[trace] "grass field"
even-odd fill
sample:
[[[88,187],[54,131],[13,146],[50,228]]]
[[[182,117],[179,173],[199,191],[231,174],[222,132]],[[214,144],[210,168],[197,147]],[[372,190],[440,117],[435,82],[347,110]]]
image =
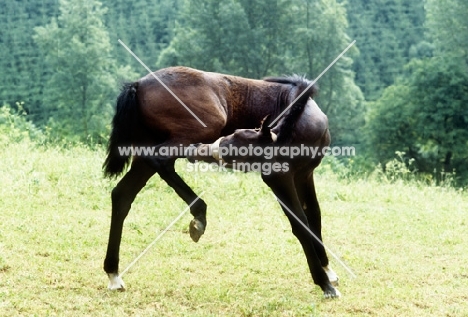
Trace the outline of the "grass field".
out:
[[[187,214],[123,277],[128,287],[126,292],[107,292],[107,278],[102,269],[110,218],[110,192],[115,182],[102,178],[101,167],[105,152],[78,147],[70,149],[36,149],[26,142],[2,146],[0,170],[0,316],[342,316],[468,316],[468,192],[450,188],[426,187],[414,182],[341,181],[325,168],[316,176],[319,200],[323,211],[324,241],[358,276],[354,279],[330,256],[332,265],[340,277],[341,300],[324,300],[320,289],[313,284],[300,246],[291,233],[286,219],[269,191],[256,174],[220,173],[182,173],[184,177],[197,193],[205,192],[203,198],[208,204],[208,229],[197,245],[190,240],[187,229],[191,216]],[[121,256],[121,269],[125,268],[186,206],[171,189],[155,177],[139,195],[125,224]],[[186,163],[182,161],[176,166],[183,172]]]

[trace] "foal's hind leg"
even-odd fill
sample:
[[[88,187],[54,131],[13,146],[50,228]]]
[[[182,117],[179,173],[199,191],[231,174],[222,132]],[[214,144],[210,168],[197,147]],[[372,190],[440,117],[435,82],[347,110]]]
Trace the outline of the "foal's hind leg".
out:
[[[296,174],[295,183],[296,188],[300,202],[309,222],[309,226],[312,231],[320,241],[320,242],[313,238],[313,244],[322,266],[326,273],[332,285],[337,286],[339,278],[335,272],[331,269],[327,255],[323,244],[321,218],[321,212],[316,193],[313,176],[313,169],[309,172],[301,172]]]
[[[124,284],[122,280],[119,276],[119,253],[122,234],[123,223],[130,209],[132,203],[138,193],[145,185],[148,180],[156,171],[143,161],[135,159],[129,172],[123,177],[112,191],[112,211],[110,231],[106,257],[104,263],[104,271],[108,274],[110,282],[108,288],[112,290],[124,290]]]
[[[206,211],[207,207],[206,203],[193,192],[193,191],[176,172],[174,166],[176,158],[172,158],[170,159],[153,159],[151,162],[157,166],[158,173],[167,184],[174,189],[177,194],[190,206],[190,210],[194,218],[190,223],[189,229],[191,238],[195,242],[197,242],[203,234],[205,230],[207,222],[206,219]]]

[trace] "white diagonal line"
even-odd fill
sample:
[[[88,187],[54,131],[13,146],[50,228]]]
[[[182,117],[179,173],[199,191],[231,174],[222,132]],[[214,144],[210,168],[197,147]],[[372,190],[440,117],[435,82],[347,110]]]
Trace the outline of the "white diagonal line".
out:
[[[307,226],[289,209],[277,196],[273,195],[289,214],[294,217],[309,234],[314,238],[342,265],[354,279],[356,276],[347,265],[342,262],[337,255],[336,255],[326,246],[324,244],[311,230],[308,226]]]
[[[146,65],[146,64],[142,62],[138,56],[129,48],[119,39],[118,40],[118,41],[135,59],[153,76],[170,94],[188,111],[202,126],[206,128],[207,127],[201,119],[199,119],[197,115],[179,98],[155,75],[154,74]]]
[[[131,262],[123,272],[119,274],[119,277],[122,277],[140,258],[144,256],[155,243],[173,226],[189,209],[195,202],[197,202],[204,193],[203,191],[199,196],[178,215],[167,227],[167,228],[160,233],[147,248],[145,248],[135,260]]]
[[[356,40],[353,41],[353,42],[349,44],[347,48],[340,54],[335,58],[335,60],[330,63],[330,65],[321,72],[316,79],[313,80],[311,84],[309,84],[305,90],[296,98],[292,101],[290,105],[273,120],[269,125],[270,129],[272,127],[274,123],[278,121],[303,94],[315,84],[337,61],[355,44]]]

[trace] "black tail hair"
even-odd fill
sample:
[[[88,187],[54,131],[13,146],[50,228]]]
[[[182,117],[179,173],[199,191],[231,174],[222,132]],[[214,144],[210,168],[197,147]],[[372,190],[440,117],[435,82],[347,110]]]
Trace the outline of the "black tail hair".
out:
[[[291,75],[293,76],[281,77],[270,77],[263,79],[266,81],[287,84],[291,86],[289,93],[283,101],[283,110],[287,107],[297,98],[298,98],[290,108],[288,112],[284,116],[279,127],[277,143],[282,144],[287,144],[291,142],[294,136],[295,128],[296,123],[303,111],[309,98],[316,96],[318,92],[318,88],[315,84],[311,86],[312,82],[306,79],[305,77],[297,75]]]
[[[124,84],[117,99],[116,108],[116,112],[113,118],[112,125],[112,130],[109,141],[107,151],[107,156],[103,165],[104,175],[107,177],[115,177],[122,173],[122,172],[129,163],[131,155],[121,155],[118,148],[120,146],[130,146],[134,140],[132,140],[132,131],[136,126],[138,119],[138,100],[136,92],[137,92],[138,82]]]

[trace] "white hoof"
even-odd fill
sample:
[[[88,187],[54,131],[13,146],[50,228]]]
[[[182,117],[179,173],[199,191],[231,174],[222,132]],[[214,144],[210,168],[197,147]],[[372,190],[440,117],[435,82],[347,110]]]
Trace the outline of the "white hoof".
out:
[[[341,294],[338,289],[334,288],[334,293],[332,292],[325,292],[324,294],[324,298],[327,299],[336,298],[340,298],[341,296]]]
[[[121,277],[117,274],[113,273],[109,273],[111,274],[108,274],[109,280],[108,289],[113,291],[115,290],[124,291],[125,289],[125,284]]]
[[[336,297],[339,298],[341,297],[341,294],[339,290],[335,288],[336,293]]]
[[[323,268],[327,275],[331,284],[334,286],[338,286],[339,284],[339,278],[337,274],[333,271],[329,265],[325,267],[323,267]]]

